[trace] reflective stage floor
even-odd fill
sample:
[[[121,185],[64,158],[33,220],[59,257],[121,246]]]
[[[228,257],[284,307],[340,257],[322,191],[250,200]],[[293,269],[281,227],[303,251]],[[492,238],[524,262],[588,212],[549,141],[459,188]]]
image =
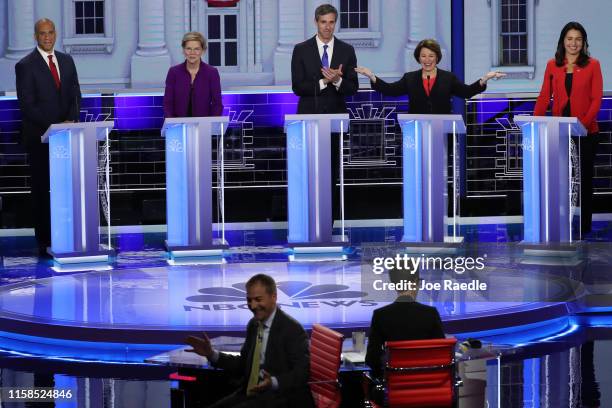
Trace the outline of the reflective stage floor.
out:
[[[279,228],[229,230],[228,239],[232,245],[222,264],[168,266],[163,249],[164,233],[127,229],[111,237],[118,253],[111,270],[64,273],[55,273],[50,262],[31,256],[34,246],[31,236],[0,236],[2,263],[0,270],[0,366],[5,368],[3,375],[28,375],[52,372],[55,382],[66,381],[78,388],[85,378],[101,390],[102,399],[111,379],[120,383],[136,380],[138,392],[145,383],[168,389],[168,368],[144,364],[144,358],[182,345],[185,335],[205,331],[211,336],[241,336],[251,314],[245,303],[244,282],[255,273],[268,273],[278,281],[278,300],[282,308],[308,328],[318,322],[345,333],[368,328],[373,310],[393,300],[394,292],[376,290],[371,260],[376,256],[390,256],[401,251],[393,244],[401,233],[400,228],[393,226],[350,228],[351,244],[346,261],[290,261],[282,242],[286,232]],[[513,379],[521,372],[520,403],[499,406],[579,406],[566,401],[576,397],[564,377],[576,374],[558,369],[592,348],[591,364],[599,382],[612,385],[611,374],[602,374],[602,358],[612,353],[612,255],[611,222],[599,222],[593,235],[568,258],[526,256],[519,244],[522,229],[516,224],[492,224],[461,227],[467,242],[455,256],[480,258],[485,266],[482,270],[462,271],[433,268],[422,271],[421,280],[431,286],[439,282],[441,290],[420,290],[418,300],[438,308],[446,331],[461,340],[473,336],[503,349],[499,375],[502,390],[517,388]],[[156,401],[168,401],[169,395],[146,391],[151,406],[168,406]],[[542,378],[553,374],[560,376],[560,383],[551,388]],[[467,285],[465,289],[445,286],[445,282]],[[612,402],[605,390],[598,400]],[[563,396],[563,403],[554,403],[559,395]]]

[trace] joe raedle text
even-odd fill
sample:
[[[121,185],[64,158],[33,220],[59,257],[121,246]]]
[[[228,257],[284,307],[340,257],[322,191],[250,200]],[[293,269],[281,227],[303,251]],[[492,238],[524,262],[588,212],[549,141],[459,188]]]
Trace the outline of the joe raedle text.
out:
[[[401,292],[410,290],[431,291],[486,291],[488,287],[487,283],[477,279],[469,281],[457,281],[450,279],[446,279],[439,282],[434,282],[422,280],[418,283],[416,282],[405,280],[395,283],[391,282],[387,282],[381,279],[373,280],[373,289],[376,291],[397,291]]]

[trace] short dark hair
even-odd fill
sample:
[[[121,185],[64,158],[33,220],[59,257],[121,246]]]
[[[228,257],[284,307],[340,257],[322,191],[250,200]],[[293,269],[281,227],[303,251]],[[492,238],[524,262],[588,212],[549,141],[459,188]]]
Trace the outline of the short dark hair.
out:
[[[412,270],[404,268],[400,269],[394,266],[388,270],[389,277],[389,281],[395,284],[399,283],[403,281],[414,282],[415,284],[419,282],[420,276],[419,270],[417,267],[413,274]]]
[[[247,290],[254,285],[258,283],[265,287],[267,293],[271,295],[276,294],[277,290],[276,287],[276,283],[274,279],[270,276],[265,274],[257,274],[253,276],[246,282],[245,287]]]
[[[588,48],[587,34],[585,29],[579,22],[571,21],[564,26],[559,37],[557,49],[555,55],[555,64],[559,67],[565,65],[565,53],[564,40],[569,30],[576,30],[580,32],[583,38],[583,45],[576,62],[578,66],[583,67],[589,63],[590,58]]]
[[[322,4],[317,7],[315,11],[315,20],[318,21],[319,17],[328,14],[332,13],[336,16],[335,17],[336,22],[338,18],[338,12],[336,8],[333,5],[329,4]]]
[[[42,18],[37,21],[36,21],[34,26],[35,32],[35,34],[38,34],[38,30],[40,25],[44,23],[48,23],[52,25],[52,26],[55,31],[55,25],[53,21],[48,18]]]
[[[433,39],[425,39],[420,41],[415,49],[414,54],[415,60],[420,63],[419,59],[420,53],[423,48],[427,48],[435,53],[437,58],[437,63],[441,62],[442,56],[441,47],[437,41]]]

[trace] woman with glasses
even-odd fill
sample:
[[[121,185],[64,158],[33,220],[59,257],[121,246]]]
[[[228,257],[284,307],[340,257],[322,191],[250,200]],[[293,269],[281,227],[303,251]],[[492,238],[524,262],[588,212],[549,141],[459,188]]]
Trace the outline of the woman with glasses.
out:
[[[207,41],[200,32],[188,32],[183,36],[182,46],[185,57],[185,62],[174,66],[169,69],[166,80],[164,99],[164,114],[165,118],[179,117],[221,116],[223,109],[221,94],[220,77],[216,68],[205,63],[201,59],[207,48]]]

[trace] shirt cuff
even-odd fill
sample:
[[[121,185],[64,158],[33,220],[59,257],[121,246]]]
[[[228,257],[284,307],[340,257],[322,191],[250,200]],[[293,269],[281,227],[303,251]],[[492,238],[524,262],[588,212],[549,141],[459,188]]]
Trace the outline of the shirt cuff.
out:
[[[343,78],[341,78],[343,77],[339,78],[339,80],[333,83],[332,83],[338,91],[339,89]]]
[[[275,391],[279,389],[278,379],[274,376],[271,377],[272,387],[270,388]]]
[[[324,79],[320,79],[319,82],[319,88],[321,91],[325,89],[327,86],[323,80]]]
[[[209,360],[212,364],[216,364],[218,362],[219,358],[219,356],[220,352],[214,349],[213,348],[213,352]]]

